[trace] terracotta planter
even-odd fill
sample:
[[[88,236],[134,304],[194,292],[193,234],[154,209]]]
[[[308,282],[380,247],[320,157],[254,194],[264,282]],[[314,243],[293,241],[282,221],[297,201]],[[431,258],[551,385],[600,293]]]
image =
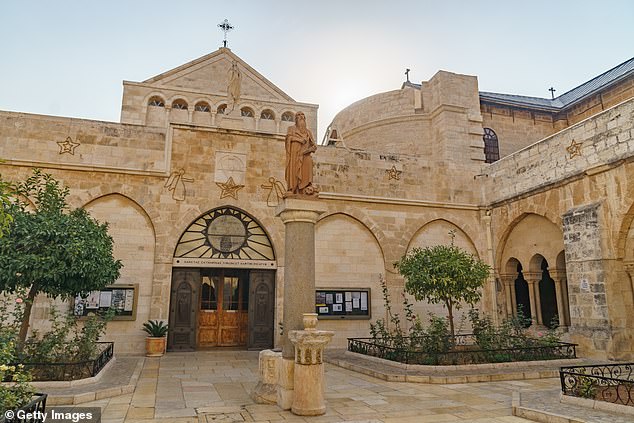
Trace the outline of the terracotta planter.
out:
[[[146,357],[158,357],[162,356],[165,352],[166,346],[166,337],[146,337]]]

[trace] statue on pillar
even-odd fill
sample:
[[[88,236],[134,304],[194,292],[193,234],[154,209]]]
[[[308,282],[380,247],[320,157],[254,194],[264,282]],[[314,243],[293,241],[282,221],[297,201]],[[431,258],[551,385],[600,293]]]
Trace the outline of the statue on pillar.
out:
[[[316,189],[312,186],[313,176],[313,165],[312,154],[316,151],[317,147],[312,132],[306,127],[306,118],[303,112],[298,112],[295,117],[295,125],[288,128],[285,144],[286,146],[286,164],[285,175],[287,186],[287,191],[286,196],[292,195],[313,196],[317,193]]]

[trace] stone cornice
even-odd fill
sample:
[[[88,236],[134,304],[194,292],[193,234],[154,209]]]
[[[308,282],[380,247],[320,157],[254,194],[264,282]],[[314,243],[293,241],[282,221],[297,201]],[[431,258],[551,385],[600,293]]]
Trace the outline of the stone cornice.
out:
[[[378,203],[394,205],[404,205],[421,207],[468,210],[477,211],[483,208],[475,204],[459,203],[437,202],[436,201],[396,198],[374,196],[351,194],[328,192],[319,192],[319,199],[326,200],[332,200],[351,201],[371,203]]]

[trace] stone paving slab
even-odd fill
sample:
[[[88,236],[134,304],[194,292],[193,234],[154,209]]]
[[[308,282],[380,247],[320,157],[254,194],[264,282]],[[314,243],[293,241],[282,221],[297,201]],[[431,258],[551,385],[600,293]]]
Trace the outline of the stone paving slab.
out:
[[[543,379],[520,381],[437,385],[386,381],[328,364],[325,367],[327,412],[323,416],[309,417],[296,416],[287,410],[282,410],[275,405],[255,404],[249,396],[258,374],[258,352],[217,350],[186,353],[168,353],[165,357],[145,359],[133,393],[89,402],[81,405],[100,407],[103,412],[102,423],[148,423],[153,422],[178,423],[243,422],[268,423],[291,423],[295,422],[326,423],[356,422],[362,423],[455,422],[494,423],[525,423],[529,421],[512,415],[512,391],[536,391],[557,387],[558,379]],[[211,377],[218,379],[213,382],[207,381]]]
[[[560,388],[554,388],[536,392],[524,392],[516,394],[513,400],[513,415],[531,420],[536,422],[553,423],[630,423],[634,422],[634,416],[630,415],[603,411],[577,405],[565,404],[560,401]]]

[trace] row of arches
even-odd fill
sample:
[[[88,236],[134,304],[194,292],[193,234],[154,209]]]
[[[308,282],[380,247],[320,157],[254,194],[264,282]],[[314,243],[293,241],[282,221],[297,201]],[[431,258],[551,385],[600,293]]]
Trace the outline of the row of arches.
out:
[[[271,107],[264,107],[260,109],[248,106],[244,106],[239,109],[242,117],[254,117],[259,116],[260,119],[269,120],[276,120],[279,114],[280,120],[284,122],[293,122],[295,118],[295,113],[291,111],[284,111],[278,114]],[[228,106],[226,102],[222,102],[214,107],[211,106],[211,102],[204,100],[200,100],[194,104],[194,112],[211,113],[213,109],[217,114],[225,114],[226,110]],[[177,98],[171,101],[170,107],[174,110],[189,110],[189,104],[184,98]],[[165,108],[166,102],[161,96],[155,95],[150,97],[147,103],[149,107]]]
[[[546,259],[541,254],[537,254],[532,257],[527,270],[517,258],[512,258],[507,262],[505,272],[500,275],[505,286],[506,296],[506,309],[507,315],[518,316],[520,313],[532,323],[545,326],[550,328],[558,326],[570,326],[569,302],[565,266],[564,252],[562,250],[557,257],[557,266],[551,267]]]

